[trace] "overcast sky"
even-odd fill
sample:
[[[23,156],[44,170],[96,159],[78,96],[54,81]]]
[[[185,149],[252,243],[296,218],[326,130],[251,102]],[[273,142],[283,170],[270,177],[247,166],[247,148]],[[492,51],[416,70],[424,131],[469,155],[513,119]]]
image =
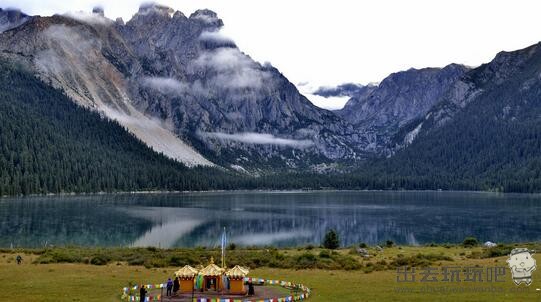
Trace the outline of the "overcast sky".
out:
[[[198,8],[208,8],[216,11],[225,22],[224,33],[233,39],[242,50],[260,62],[270,62],[281,71],[306,94],[313,88],[323,85],[329,86],[347,82],[363,83],[379,82],[390,73],[411,68],[440,67],[452,62],[475,66],[491,60],[500,50],[515,50],[541,41],[541,0],[370,0],[364,1],[332,0],[164,0],[156,2],[170,6],[188,15]],[[106,16],[113,19],[120,16],[126,21],[134,14],[142,1],[130,0],[101,1],[97,0],[0,0],[0,7],[17,7],[30,14],[48,15],[70,11],[90,11],[95,4],[104,7]],[[345,99],[323,99],[307,95],[313,102],[322,107],[337,108],[343,105]]]

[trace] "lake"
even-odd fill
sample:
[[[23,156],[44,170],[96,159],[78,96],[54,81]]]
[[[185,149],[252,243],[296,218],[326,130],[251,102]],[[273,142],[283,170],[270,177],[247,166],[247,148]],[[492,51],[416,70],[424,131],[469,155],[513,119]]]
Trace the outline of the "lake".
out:
[[[343,245],[359,243],[380,244],[389,239],[399,244],[458,243],[468,236],[476,236],[480,241],[517,242],[541,240],[541,195],[462,192],[384,192],[330,191],[326,192],[232,192],[157,194],[126,194],[8,198],[0,199],[0,247],[31,247],[75,245],[86,246],[143,246],[170,247],[219,246],[222,229],[226,227],[229,241],[239,245],[253,245],[294,246],[320,243],[325,232],[332,227],[338,231]]]

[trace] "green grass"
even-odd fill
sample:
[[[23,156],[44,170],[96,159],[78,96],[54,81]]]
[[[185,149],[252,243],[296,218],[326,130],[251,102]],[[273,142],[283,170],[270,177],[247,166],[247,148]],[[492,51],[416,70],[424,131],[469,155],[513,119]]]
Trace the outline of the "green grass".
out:
[[[492,254],[482,247],[465,248],[460,246],[410,247],[388,247],[381,252],[369,247],[372,257],[368,260],[352,254],[349,249],[343,249],[329,253],[318,248],[302,249],[285,249],[276,251],[292,259],[309,253],[311,261],[328,261],[329,257],[348,256],[358,262],[360,268],[352,270],[306,269],[289,269],[261,266],[251,270],[249,276],[270,279],[276,279],[303,283],[312,289],[313,295],[308,301],[481,301],[541,301],[541,292],[535,289],[541,287],[541,273],[536,271],[533,275],[533,284],[529,287],[519,287],[524,290],[518,293],[508,271],[503,282],[497,283],[438,282],[429,284],[420,282],[406,283],[398,283],[394,261],[401,259],[407,264],[440,268],[446,266],[474,266],[481,267],[506,266],[506,256],[488,257]],[[15,264],[16,253],[4,250],[0,255],[0,301],[119,301],[121,288],[131,283],[161,283],[176,270],[179,266],[155,267],[147,267],[140,265],[129,265],[127,261],[117,261],[111,260],[119,250],[108,253],[109,249],[99,249],[100,253],[109,259],[105,265],[95,265],[83,263],[58,263],[40,264],[39,259],[51,253],[34,250],[30,253],[23,254],[24,262],[21,266]],[[494,293],[465,292],[429,293],[419,293],[420,288],[440,289],[444,285],[450,290],[484,288],[493,287],[504,292]],[[142,253],[140,249],[124,249],[123,253],[130,254]],[[156,250],[151,252],[167,254],[176,250]],[[93,249],[71,249],[71,252],[85,250],[89,254],[93,254]],[[499,249],[505,249],[512,246],[503,246]],[[528,244],[520,246],[536,247]],[[250,250],[257,253],[262,250]],[[200,252],[193,250],[194,255]],[[242,253],[250,253],[246,250]]]

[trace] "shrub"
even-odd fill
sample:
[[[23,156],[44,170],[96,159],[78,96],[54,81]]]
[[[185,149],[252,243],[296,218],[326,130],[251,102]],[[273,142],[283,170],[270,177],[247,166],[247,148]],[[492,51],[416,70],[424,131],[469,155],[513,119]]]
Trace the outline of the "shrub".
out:
[[[320,250],[319,257],[322,258],[329,258],[331,257],[331,253],[327,250],[322,250],[321,252]]]
[[[419,253],[419,254],[413,256],[405,257],[400,254],[390,263],[391,266],[398,267],[402,266],[417,267],[426,267],[430,265],[436,261],[454,261],[451,257],[440,254],[423,254]]]
[[[338,268],[346,270],[356,270],[361,268],[362,267],[361,263],[354,258],[350,256],[342,255],[335,255],[334,254],[333,259],[338,265],[337,269]]]
[[[374,264],[370,262],[369,261],[363,269],[363,272],[366,273],[370,273],[374,271]]]
[[[385,246],[389,248],[394,246],[394,242],[392,240],[388,240],[385,242]]]
[[[333,229],[330,229],[325,235],[323,242],[323,246],[328,249],[337,249],[340,245],[340,240],[337,232]]]
[[[137,256],[127,259],[129,260],[127,261],[129,265],[143,265],[143,264],[145,261],[145,259],[141,257]]]
[[[473,247],[478,245],[479,244],[478,240],[474,237],[466,237],[463,242],[463,246],[466,247]]]
[[[315,255],[311,253],[304,253],[297,257],[295,266],[298,268],[304,269],[309,268],[315,268],[317,263],[317,259]]]
[[[95,265],[105,265],[110,261],[109,257],[108,257],[104,255],[96,255],[90,259],[90,264]]]
[[[503,245],[499,245],[496,247],[490,248],[484,250],[483,258],[489,258],[505,256],[509,255],[512,249],[512,247]]]
[[[169,261],[168,261],[170,266],[177,266],[175,267],[183,266],[187,264],[189,264],[183,258],[177,255],[175,255],[170,257]]]

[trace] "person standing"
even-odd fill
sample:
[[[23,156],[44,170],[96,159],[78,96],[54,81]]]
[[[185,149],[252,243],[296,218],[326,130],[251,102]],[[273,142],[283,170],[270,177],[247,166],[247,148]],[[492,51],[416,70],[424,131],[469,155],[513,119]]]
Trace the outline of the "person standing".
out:
[[[175,279],[173,283],[173,293],[176,297],[178,290],[179,292],[180,286],[180,285],[178,277],[175,277]]]
[[[19,266],[22,262],[22,257],[19,255],[17,255],[16,260],[16,261]]]
[[[144,285],[142,285],[140,289],[140,300],[138,300],[142,302],[146,301],[146,297],[147,291]]]
[[[171,278],[168,278],[167,284],[166,289],[167,287],[167,294],[165,294],[169,297],[171,297],[172,293],[173,286],[173,282]]]
[[[248,295],[250,296],[254,296],[255,294],[254,286],[253,285],[251,279],[248,283]]]

